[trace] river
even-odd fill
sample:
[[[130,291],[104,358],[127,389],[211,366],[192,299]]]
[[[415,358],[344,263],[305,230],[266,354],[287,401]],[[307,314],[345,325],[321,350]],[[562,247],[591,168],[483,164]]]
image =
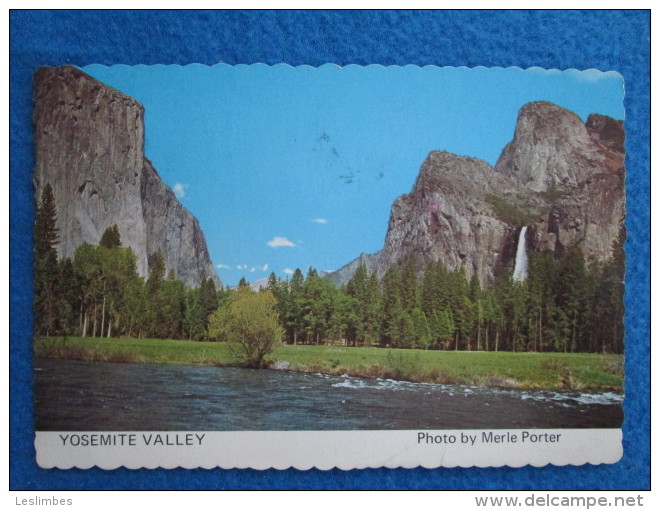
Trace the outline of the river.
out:
[[[36,431],[202,430],[215,431],[240,430],[383,430],[533,428],[620,428],[623,419],[622,395],[614,392],[520,390],[360,379],[343,376],[204,366],[111,363],[45,359],[37,358],[34,363]]]

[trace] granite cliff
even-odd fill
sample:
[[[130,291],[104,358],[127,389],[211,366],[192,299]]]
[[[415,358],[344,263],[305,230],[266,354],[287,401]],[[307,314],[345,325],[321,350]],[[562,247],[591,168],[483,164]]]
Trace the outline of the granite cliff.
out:
[[[585,124],[573,113],[549,102],[535,102],[523,106],[519,113],[513,139],[504,149],[494,168],[482,160],[436,151],[431,152],[422,166],[412,192],[396,199],[393,205],[383,249],[374,255],[363,255],[328,276],[336,284],[346,284],[361,263],[381,277],[391,267],[410,261],[421,270],[431,261],[440,260],[450,269],[464,268],[468,279],[476,273],[483,287],[491,284],[498,275],[513,270],[517,244],[522,227],[526,226],[527,251],[551,251],[559,258],[569,246],[579,246],[588,262],[610,260],[620,248],[624,228],[625,204],[624,134],[622,122],[599,115],[591,115]]]
[[[211,277],[217,286],[221,285],[211,262],[203,233],[197,220],[181,205],[172,191],[161,179],[144,154],[144,108],[132,98],[101,83],[74,67],[40,68],[34,75],[34,122],[35,156],[34,182],[38,198],[47,182],[52,186],[57,207],[57,226],[59,230],[58,256],[71,257],[79,245],[85,242],[97,244],[106,228],[117,223],[123,245],[131,247],[136,254],[138,271],[141,276],[148,277],[150,256],[160,250],[164,254],[167,270],[174,270],[177,277],[189,286],[196,286],[206,277]]]

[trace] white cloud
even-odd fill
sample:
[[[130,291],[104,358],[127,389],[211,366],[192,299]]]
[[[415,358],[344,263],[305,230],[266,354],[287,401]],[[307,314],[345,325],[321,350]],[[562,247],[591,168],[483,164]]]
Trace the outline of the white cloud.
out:
[[[267,242],[266,244],[271,247],[275,248],[280,247],[293,247],[296,245],[290,241],[285,237],[276,236],[272,240]]]
[[[267,271],[269,267],[269,263],[268,265],[267,263],[262,266],[259,268],[263,271]]]
[[[322,224],[327,224],[328,222],[328,220],[323,218],[315,218],[310,220],[312,222]]]
[[[288,275],[292,275],[294,272],[295,271],[289,268],[285,268],[282,272]]]
[[[188,186],[181,183],[175,183],[172,189],[177,197],[178,198],[184,198],[186,195],[185,190]]]
[[[217,264],[217,266],[216,267],[220,269],[230,269],[230,266],[223,264]]]
[[[237,264],[236,269],[241,270],[243,270],[247,268],[247,265],[243,264],[245,265],[238,265]]]
[[[256,269],[257,268],[253,267],[248,270],[252,273],[256,271]]]

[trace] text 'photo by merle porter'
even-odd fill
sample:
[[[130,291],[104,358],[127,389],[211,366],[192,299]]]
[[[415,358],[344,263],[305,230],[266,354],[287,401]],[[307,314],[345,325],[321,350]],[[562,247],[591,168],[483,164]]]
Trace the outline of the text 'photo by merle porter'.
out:
[[[352,66],[103,66],[40,68],[34,74],[35,293],[34,376],[37,460],[42,467],[164,467],[339,468],[597,464],[617,462],[622,454],[624,336],[625,198],[623,79],[615,72],[531,69]]]

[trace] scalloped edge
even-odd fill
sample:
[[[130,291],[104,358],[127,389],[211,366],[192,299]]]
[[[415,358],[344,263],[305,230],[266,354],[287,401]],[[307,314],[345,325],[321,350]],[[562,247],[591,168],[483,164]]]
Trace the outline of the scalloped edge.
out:
[[[108,68],[119,67],[179,67],[183,68],[190,67],[205,67],[209,68],[220,67],[244,67],[259,66],[276,68],[277,67],[321,69],[322,68],[335,68],[339,69],[350,68],[393,68],[397,69],[412,68],[424,69],[428,68],[445,69],[493,70],[513,70],[554,73],[559,72],[594,72],[624,79],[618,71],[612,70],[602,71],[595,68],[588,68],[584,69],[570,68],[565,69],[551,68],[547,69],[539,66],[532,66],[525,68],[518,66],[473,66],[458,66],[427,64],[422,65],[412,64],[399,65],[395,64],[384,64],[373,63],[364,65],[360,64],[350,64],[342,65],[330,62],[317,65],[306,64],[292,65],[284,62],[273,64],[269,64],[261,62],[232,64],[224,62],[219,62],[214,64],[191,63],[183,64],[172,63],[168,64],[116,64],[108,65],[99,63],[87,64],[83,66],[74,66],[82,70],[91,66]]]
[[[458,443],[450,445],[420,444],[416,439],[419,432],[442,435],[479,434],[487,430],[475,430],[403,431],[300,431],[202,432],[211,438],[205,446],[146,446],[138,440],[136,446],[63,446],[58,434],[134,434],[137,438],[142,434],[192,434],[192,431],[68,432],[36,432],[34,441],[38,465],[45,469],[89,469],[95,467],[108,471],[120,468],[132,469],[254,469],[260,471],[269,469],[306,471],[312,469],[323,471],[338,469],[345,471],[356,469],[395,468],[413,469],[418,468],[523,467],[574,466],[612,464],[619,462],[623,456],[622,429],[509,429],[492,432],[518,434],[526,430],[536,434],[550,433],[564,436],[559,442],[525,443],[521,441],[486,444],[479,442],[474,446]]]

